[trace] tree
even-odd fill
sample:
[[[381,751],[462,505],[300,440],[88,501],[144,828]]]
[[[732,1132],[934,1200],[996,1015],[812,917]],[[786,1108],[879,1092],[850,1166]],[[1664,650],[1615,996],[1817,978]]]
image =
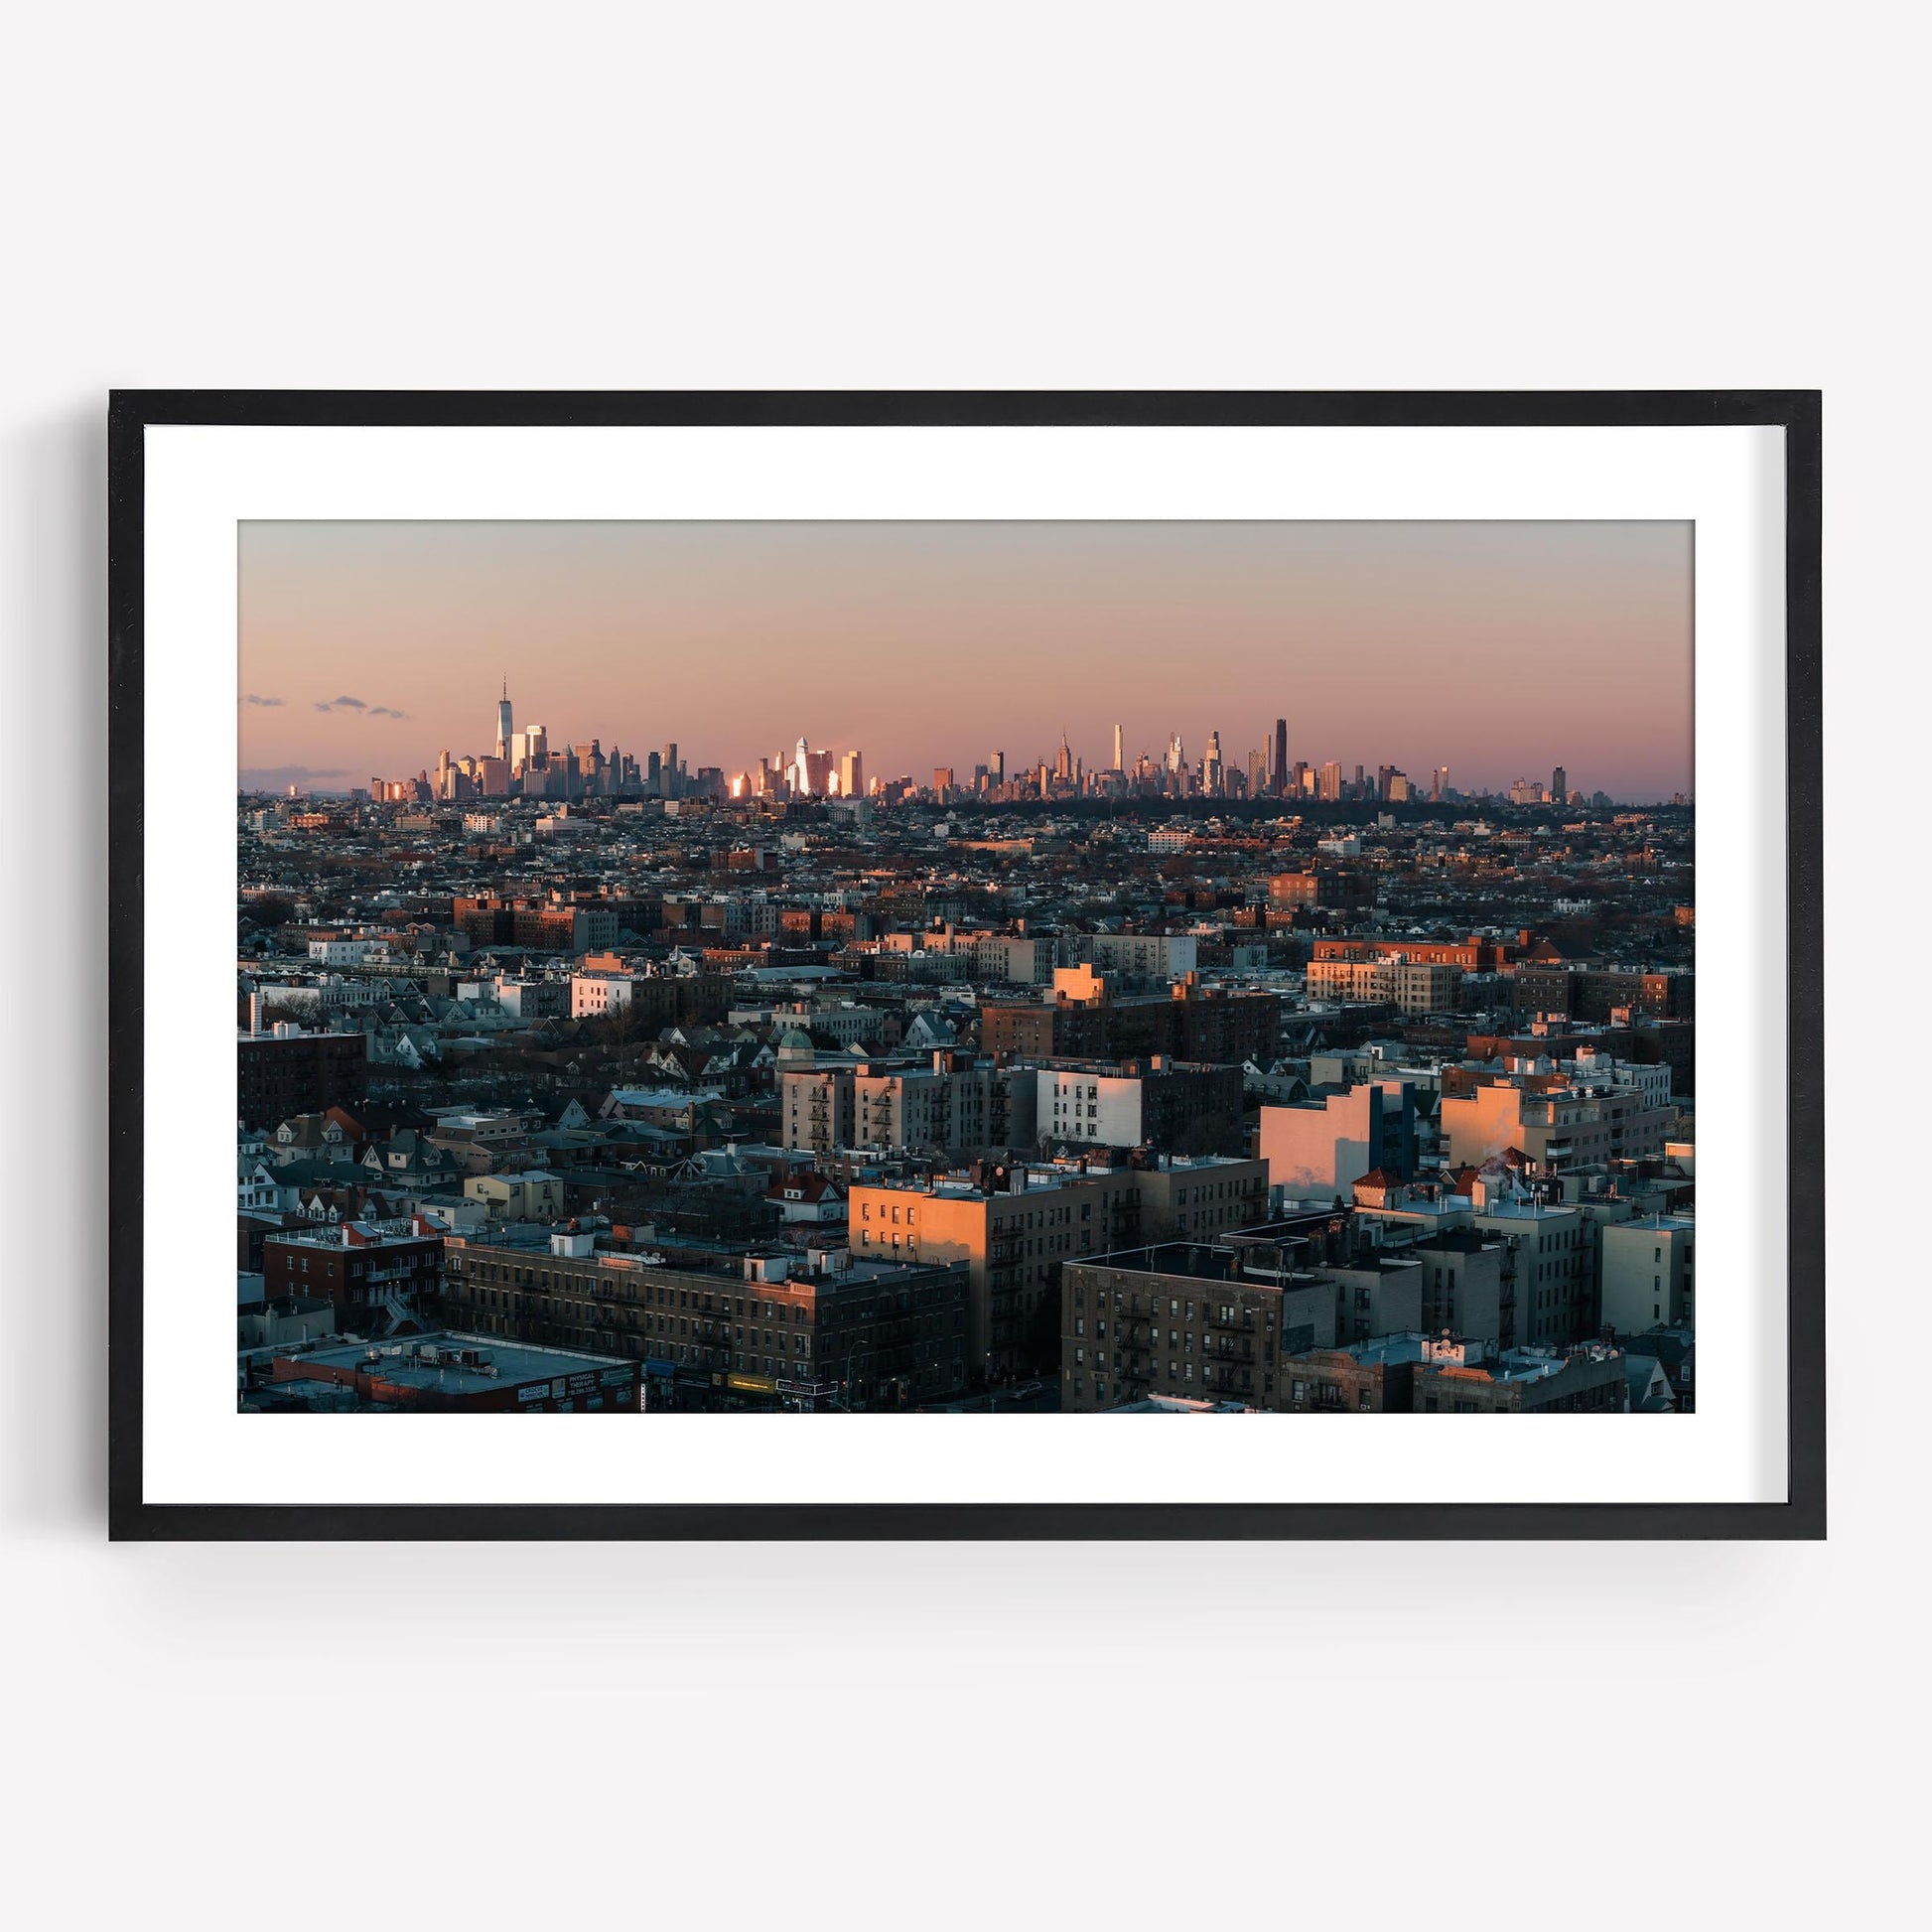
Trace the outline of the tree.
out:
[[[296,915],[295,902],[284,895],[269,894],[244,900],[241,907],[242,916],[258,927],[278,927],[292,922]]]

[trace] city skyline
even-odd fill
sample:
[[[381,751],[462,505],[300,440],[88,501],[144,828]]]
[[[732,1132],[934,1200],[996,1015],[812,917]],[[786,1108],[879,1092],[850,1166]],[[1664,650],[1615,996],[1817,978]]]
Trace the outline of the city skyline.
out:
[[[1425,796],[1438,766],[1459,790],[1498,790],[1563,763],[1574,786],[1638,802],[1692,791],[1690,527],[1677,524],[248,524],[241,527],[241,775],[244,785],[345,789],[494,750],[493,709],[506,678],[519,725],[547,725],[552,745],[597,740],[636,755],[676,740],[687,761],[740,772],[806,738],[816,751],[863,751],[869,777],[970,770],[1001,751],[1010,772],[1054,759],[1062,736],[1089,773],[1144,755],[1161,761],[1175,731],[1195,762],[1215,732],[1229,768],[1273,750],[1276,717],[1286,714],[1289,762],[1399,765]]]

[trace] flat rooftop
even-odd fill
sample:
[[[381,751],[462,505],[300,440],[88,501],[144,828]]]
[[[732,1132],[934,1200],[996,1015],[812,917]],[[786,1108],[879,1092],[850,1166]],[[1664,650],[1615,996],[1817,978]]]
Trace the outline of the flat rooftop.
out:
[[[345,1253],[379,1252],[386,1247],[421,1243],[442,1239],[442,1230],[434,1228],[419,1233],[406,1224],[345,1223],[310,1228],[279,1228],[270,1231],[266,1239],[283,1244]],[[352,1230],[357,1238],[351,1241],[345,1237]]]
[[[854,1257],[844,1266],[812,1273],[803,1252],[790,1249],[760,1250],[668,1235],[660,1247],[647,1245],[634,1250],[599,1249],[582,1256],[552,1256],[547,1246],[454,1236],[447,1243],[452,1249],[481,1256],[503,1255],[524,1266],[554,1263],[560,1268],[599,1266],[643,1274],[698,1278],[713,1286],[737,1281],[747,1287],[836,1287],[944,1273],[969,1266],[965,1261],[898,1261]],[[755,1283],[744,1274],[747,1258],[784,1257],[797,1270],[782,1282]],[[814,1251],[848,1253],[843,1247]],[[546,1243],[548,1230],[538,1230]]]
[[[1257,1261],[1256,1247],[1234,1248],[1179,1241],[1067,1259],[1062,1268],[1101,1269],[1154,1277],[1227,1283],[1256,1291],[1305,1288],[1331,1278],[1312,1270],[1285,1265],[1275,1269]]]
[[[443,1332],[384,1344],[360,1343],[333,1345],[287,1352],[289,1359],[336,1369],[366,1369],[399,1386],[452,1394],[473,1394],[596,1368],[637,1367],[621,1357],[502,1341],[495,1337],[456,1332]],[[451,1359],[457,1350],[476,1358],[463,1363]]]

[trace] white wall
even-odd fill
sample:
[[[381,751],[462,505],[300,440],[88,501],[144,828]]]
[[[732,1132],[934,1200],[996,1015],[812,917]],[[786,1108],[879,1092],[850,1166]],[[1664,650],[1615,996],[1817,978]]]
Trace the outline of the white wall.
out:
[[[1913,1333],[1883,1217],[1854,1214],[1855,1030],[1838,1030],[1834,1539],[1828,1547],[339,1548],[104,1545],[104,1240],[97,1215],[103,1056],[104,392],[109,385],[1317,387],[1821,384],[1827,389],[1828,734],[1847,794],[1832,823],[1835,964],[1902,943],[1911,912],[1885,793],[1922,769],[1923,485],[1922,12],[1738,8],[1616,9],[982,10],[921,19],[898,8],[562,11],[41,7],[10,18],[8,300],[0,314],[0,580],[11,796],[63,804],[6,816],[7,899],[74,942],[70,972],[0,943],[15,1030],[4,1152],[37,1185],[5,1248],[0,1456],[9,1897],[27,1922],[342,1923],[341,1887],[289,1874],[315,1833],[300,1792],[392,1788],[374,1923],[435,1923],[458,1887],[474,1921],[532,1924],[574,1901],[749,1917],[805,1891],[852,1923],[1148,1923],[1227,1893],[1203,1861],[1253,1859],[1251,1892],[1353,1924],[1492,1925],[1500,1897],[1557,1898],[1572,1925],[1623,1925],[1639,1897],[1690,1923],[1883,1922],[1920,1889],[1908,1857],[1922,1572],[1921,1426],[1911,1405],[1861,1400],[1855,1329]],[[526,1768],[520,1830],[501,1830],[505,1764],[444,1711],[366,1703],[415,1670],[569,1747]],[[774,1604],[817,1683],[813,1715],[764,1728]],[[1230,1663],[1239,1702],[1156,1700],[1160,1650]],[[1465,1686],[1491,1710],[1431,1746],[1404,1704]],[[1417,1838],[1362,1835],[1405,1817],[1493,1883],[1433,1882]],[[1560,1697],[1569,1722],[1492,1720],[1516,1693]],[[827,1850],[820,1797],[836,1793],[854,1832]],[[987,1791],[999,1793],[997,1851],[976,1834]],[[812,1801],[756,1803],[797,1775]],[[1143,1831],[1174,1804],[1190,1827]]]

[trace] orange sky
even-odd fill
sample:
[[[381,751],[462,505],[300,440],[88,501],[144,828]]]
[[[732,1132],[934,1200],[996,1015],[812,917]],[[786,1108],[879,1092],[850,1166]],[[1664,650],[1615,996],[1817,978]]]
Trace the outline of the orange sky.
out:
[[[498,682],[507,676],[517,725],[546,724],[553,743],[592,739],[640,755],[675,740],[686,762],[737,770],[805,737],[817,748],[862,750],[870,776],[970,768],[1002,749],[1010,771],[1051,755],[1062,729],[1089,765],[1111,762],[1113,723],[1124,725],[1128,761],[1179,732],[1194,760],[1218,728],[1224,759],[1239,765],[1286,715],[1290,759],[1400,766],[1425,783],[1438,764],[1462,788],[1497,787],[1565,765],[1571,785],[1645,800],[1692,788],[1692,527],[1686,523],[244,523],[240,536],[242,781],[344,788],[493,749]]]

